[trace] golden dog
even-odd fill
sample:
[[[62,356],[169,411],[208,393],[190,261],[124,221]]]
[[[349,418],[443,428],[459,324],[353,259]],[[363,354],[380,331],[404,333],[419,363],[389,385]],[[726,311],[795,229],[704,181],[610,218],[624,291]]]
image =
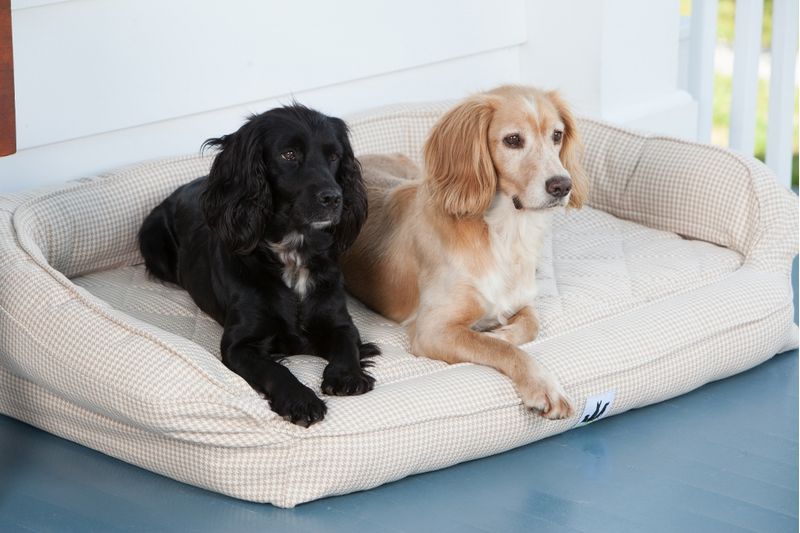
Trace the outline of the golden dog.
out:
[[[567,106],[557,94],[526,87],[505,86],[470,97],[445,114],[432,129],[424,148],[424,176],[409,158],[398,155],[361,157],[369,200],[369,216],[356,242],[344,257],[342,264],[347,286],[353,294],[377,312],[407,325],[413,353],[453,363],[468,362],[491,366],[511,378],[524,403],[552,420],[571,416],[574,407],[557,380],[531,356],[516,346],[534,340],[540,327],[532,305],[536,294],[536,269],[541,245],[555,209],[566,206],[580,208],[587,194],[587,181],[579,163],[580,144],[575,122]]]

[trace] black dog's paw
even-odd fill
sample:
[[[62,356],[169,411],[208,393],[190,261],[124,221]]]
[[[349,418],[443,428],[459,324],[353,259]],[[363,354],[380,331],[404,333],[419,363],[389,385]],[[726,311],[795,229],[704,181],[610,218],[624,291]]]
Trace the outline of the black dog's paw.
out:
[[[373,389],[375,379],[361,369],[344,369],[338,368],[328,365],[323,373],[323,378],[321,387],[324,394],[340,396],[361,395]]]
[[[370,358],[381,354],[381,350],[376,344],[369,342],[359,344],[359,356],[362,369],[373,366],[374,362]]]
[[[291,423],[304,427],[308,427],[313,424],[323,419],[326,413],[327,409],[325,402],[318,398],[312,390],[302,385],[291,389],[278,394],[273,395],[269,400],[271,408],[278,414]]]
[[[370,342],[366,342],[359,345],[359,355],[361,359],[375,356],[380,354],[381,352],[380,348],[374,343]]]

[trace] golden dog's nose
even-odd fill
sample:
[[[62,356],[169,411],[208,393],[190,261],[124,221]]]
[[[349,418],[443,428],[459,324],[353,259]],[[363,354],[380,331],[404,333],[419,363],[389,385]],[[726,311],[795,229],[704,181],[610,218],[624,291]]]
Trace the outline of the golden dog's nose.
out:
[[[555,176],[548,179],[545,184],[547,193],[557,198],[565,197],[571,190],[572,186],[572,182],[570,178],[566,176]]]

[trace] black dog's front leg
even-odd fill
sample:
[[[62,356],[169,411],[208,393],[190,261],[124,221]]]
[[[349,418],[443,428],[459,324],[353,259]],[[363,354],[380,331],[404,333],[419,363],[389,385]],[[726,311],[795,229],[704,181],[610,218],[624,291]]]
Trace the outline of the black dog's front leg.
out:
[[[328,360],[328,364],[323,372],[323,376],[321,388],[324,393],[330,395],[360,395],[373,389],[375,379],[363,370],[367,363],[363,358],[379,353],[378,348],[371,344],[361,345],[357,328],[349,321],[342,323],[336,323],[329,317],[318,317],[309,329],[309,337],[315,354]]]
[[[323,419],[327,409],[325,403],[310,389],[304,385],[285,367],[273,359],[271,353],[272,337],[266,336],[243,323],[228,319],[226,323],[221,345],[222,361],[226,366],[247,381],[250,386],[267,397],[273,411],[295,424],[306,427]]]

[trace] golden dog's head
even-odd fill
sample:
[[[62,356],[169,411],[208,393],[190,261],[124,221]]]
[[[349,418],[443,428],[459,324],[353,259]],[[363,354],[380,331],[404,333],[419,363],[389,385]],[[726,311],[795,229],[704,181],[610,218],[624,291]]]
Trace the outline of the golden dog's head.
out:
[[[501,86],[491,91],[470,97],[445,114],[433,128],[424,148],[427,182],[433,201],[450,215],[462,217],[482,215],[489,207],[497,191],[509,196],[518,210],[541,210],[560,206],[581,207],[587,196],[587,179],[580,165],[581,147],[574,118],[566,105],[557,93],[519,86]]]

